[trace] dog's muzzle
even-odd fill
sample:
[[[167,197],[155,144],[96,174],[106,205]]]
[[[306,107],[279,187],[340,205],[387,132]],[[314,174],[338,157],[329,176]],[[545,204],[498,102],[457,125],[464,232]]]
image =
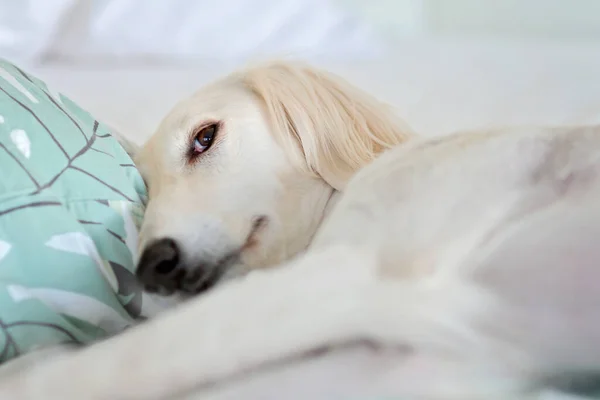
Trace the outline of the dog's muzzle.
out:
[[[173,239],[167,238],[154,241],[144,249],[137,267],[136,274],[139,280],[143,285],[146,292],[168,295],[173,293],[178,289],[179,283],[185,273],[180,267],[180,252],[179,247]]]
[[[187,265],[183,262],[180,248],[176,241],[170,238],[163,238],[150,243],[143,251],[136,270],[136,276],[143,286],[146,292],[168,296],[177,292],[188,295],[197,295],[213,287],[226,273],[228,268],[239,259],[240,250],[229,253],[217,262],[199,262],[193,265]]]

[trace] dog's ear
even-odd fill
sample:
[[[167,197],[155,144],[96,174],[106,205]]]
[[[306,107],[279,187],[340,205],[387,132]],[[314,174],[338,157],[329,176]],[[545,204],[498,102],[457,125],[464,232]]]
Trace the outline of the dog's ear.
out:
[[[413,136],[411,129],[399,118],[394,115],[390,107],[341,79],[322,71],[298,64],[277,62],[244,70],[239,76],[244,84],[263,101],[276,138],[299,166],[323,179],[335,189],[342,190],[350,177],[358,170],[369,163],[383,151],[407,140]]]

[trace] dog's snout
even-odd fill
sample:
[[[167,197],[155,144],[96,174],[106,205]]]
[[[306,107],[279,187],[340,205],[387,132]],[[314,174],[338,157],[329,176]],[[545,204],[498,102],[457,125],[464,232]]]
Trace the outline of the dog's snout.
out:
[[[179,271],[180,267],[180,252],[179,247],[173,239],[167,238],[163,238],[150,243],[143,251],[135,273],[148,292],[158,292],[162,294],[171,294],[176,288],[179,280],[181,279]]]

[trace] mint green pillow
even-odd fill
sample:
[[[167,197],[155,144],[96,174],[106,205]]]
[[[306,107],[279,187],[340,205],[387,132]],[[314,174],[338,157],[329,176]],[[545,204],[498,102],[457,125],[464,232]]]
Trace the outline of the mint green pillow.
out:
[[[0,363],[33,349],[64,342],[85,344],[119,332],[133,324],[142,314],[143,296],[133,273],[138,231],[143,212],[146,193],[143,181],[129,156],[110,133],[109,129],[66,97],[50,90],[46,84],[0,58]]]

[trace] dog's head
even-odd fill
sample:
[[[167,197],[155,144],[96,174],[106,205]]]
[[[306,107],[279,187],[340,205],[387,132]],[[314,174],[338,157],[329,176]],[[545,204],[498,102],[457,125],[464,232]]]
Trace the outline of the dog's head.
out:
[[[192,294],[201,292],[223,279],[243,274],[253,269],[269,267],[291,257],[306,248],[320,223],[333,192],[342,190],[353,173],[371,161],[382,151],[407,139],[411,131],[393,116],[388,107],[365,93],[324,72],[296,64],[272,63],[237,72],[202,89],[190,98],[179,103],[162,121],[156,132],[134,158],[148,186],[149,201],[141,235],[141,253],[137,274],[148,290],[166,294],[177,292]]]

